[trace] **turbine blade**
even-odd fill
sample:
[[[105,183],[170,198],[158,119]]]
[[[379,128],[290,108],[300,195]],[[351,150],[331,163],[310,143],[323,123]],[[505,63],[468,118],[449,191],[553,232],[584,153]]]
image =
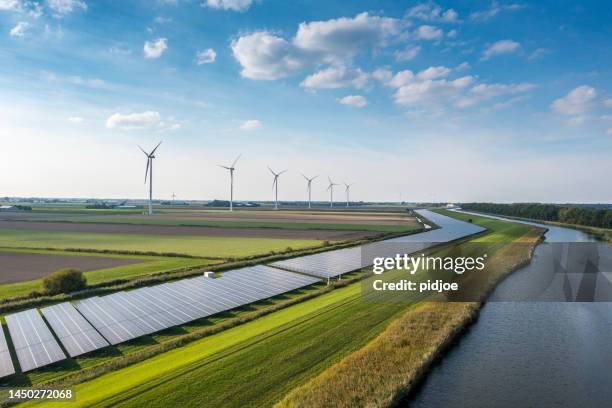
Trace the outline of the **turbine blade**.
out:
[[[288,169],[284,170],[277,174],[280,175],[288,171]]]
[[[310,181],[310,179],[302,173],[301,173],[304,178],[308,181]]]
[[[242,154],[239,154],[237,158],[235,160],[231,166],[233,169],[240,158],[241,158]]]
[[[220,165],[217,166],[230,170],[230,167],[218,164]]]
[[[151,159],[149,157],[147,160],[147,164],[145,174],[145,178],[144,183],[146,184],[147,179],[149,170],[150,163]]]
[[[273,180],[272,187],[272,189],[273,191],[276,184],[277,180],[277,176],[275,176]]]
[[[267,166],[267,167],[271,173],[275,176],[276,176],[276,173],[269,167],[271,166]]]
[[[142,152],[148,157],[150,155],[139,145],[137,145]]]
[[[162,143],[162,142],[161,140],[151,152],[150,155],[153,155],[158,148]]]
[[[313,180],[319,177],[319,175],[315,175],[314,178],[313,176],[311,180]]]

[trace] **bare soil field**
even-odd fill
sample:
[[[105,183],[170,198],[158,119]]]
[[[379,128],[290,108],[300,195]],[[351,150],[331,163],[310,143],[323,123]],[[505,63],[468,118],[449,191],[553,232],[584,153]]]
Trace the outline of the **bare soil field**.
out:
[[[77,268],[85,272],[89,271],[112,268],[119,266],[142,263],[141,259],[118,258],[91,256],[80,256],[26,253],[8,252],[0,251],[0,284],[12,283],[32,280],[40,278],[60,269],[69,268]]]
[[[71,222],[49,222],[0,220],[0,228],[50,231],[73,232],[104,233],[128,233],[154,235],[180,235],[226,237],[298,239],[335,241],[340,240],[357,240],[378,234],[374,232],[358,231],[324,230],[304,230],[261,228],[225,228],[190,226],[175,226],[128,224],[83,223]]]

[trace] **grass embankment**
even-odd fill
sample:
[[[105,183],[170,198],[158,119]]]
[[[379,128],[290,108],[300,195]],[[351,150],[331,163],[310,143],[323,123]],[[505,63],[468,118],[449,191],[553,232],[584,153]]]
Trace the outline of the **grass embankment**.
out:
[[[142,260],[142,263],[121,266],[110,268],[84,272],[88,285],[97,285],[106,282],[117,280],[127,280],[155,274],[162,274],[170,272],[221,264],[223,262],[219,260],[200,259],[196,258],[162,257],[147,256],[107,254],[79,253],[64,251],[27,250],[15,249],[10,249],[10,252],[73,256],[82,256],[122,258],[137,259]],[[42,279],[37,279],[28,281],[12,283],[0,285],[0,300],[22,296],[26,296],[32,292],[43,292]],[[0,248],[0,252],[7,250]]]
[[[431,364],[478,312],[480,302],[423,302],[392,323],[383,333],[365,347],[347,357],[307,383],[295,389],[278,404],[276,408],[311,407],[350,407],[357,406],[380,407],[392,406],[411,391],[414,384],[418,382]],[[480,217],[471,217],[474,222],[489,228],[490,232],[459,246],[471,245],[475,242],[484,243],[483,248],[495,250],[486,265],[486,279],[479,278],[472,279],[468,276],[462,280],[462,287],[471,285],[483,297],[504,277],[530,260],[533,248],[540,238],[543,230],[518,224],[512,224]],[[446,215],[462,218],[458,214],[439,211]],[[518,245],[497,245],[503,242],[511,242]]]
[[[266,253],[284,251],[289,247],[293,249],[301,249],[323,245],[323,241],[315,240],[305,240],[262,238],[222,237],[127,234],[68,232],[16,229],[0,229],[0,247],[11,248],[37,248],[66,249],[75,248],[97,250],[131,251],[185,254],[191,256],[219,258],[238,258],[266,254]]]
[[[277,402],[293,388],[303,383],[365,345],[388,326],[390,322],[405,312],[414,303],[406,302],[367,302],[362,300],[360,284],[354,284],[230,329],[144,361],[85,382],[76,386],[77,399],[76,406],[141,406],[162,407],[170,404],[188,406],[269,406]],[[499,222],[497,233],[504,237],[520,233],[511,224]],[[503,228],[515,231],[504,234]],[[523,227],[523,233],[530,227]]]

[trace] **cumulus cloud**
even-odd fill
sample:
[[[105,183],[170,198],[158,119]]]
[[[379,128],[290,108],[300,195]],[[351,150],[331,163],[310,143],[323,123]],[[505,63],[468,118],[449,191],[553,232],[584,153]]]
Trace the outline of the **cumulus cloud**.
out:
[[[47,4],[50,10],[51,9],[55,16],[59,17],[67,15],[77,10],[87,10],[87,5],[84,1],[80,0],[47,0]]]
[[[196,61],[197,65],[201,65],[215,62],[217,53],[211,48],[209,48],[204,50],[200,51],[196,54]]]
[[[554,112],[565,115],[581,115],[589,111],[593,106],[593,104],[597,96],[597,92],[592,86],[582,85],[569,92],[566,96],[557,99],[551,104],[551,108]]]
[[[7,11],[19,11],[21,8],[21,4],[19,0],[0,0],[0,10]]]
[[[29,23],[25,22],[18,22],[10,31],[10,36],[13,37],[23,37],[28,29],[30,25]]]
[[[502,5],[497,2],[498,1],[494,1],[489,8],[479,11],[473,12],[469,15],[471,20],[481,22],[489,20],[497,15],[502,12],[507,11],[516,11],[525,8],[525,6],[521,4],[513,3],[515,4],[508,4]]]
[[[418,39],[427,40],[437,40],[443,37],[444,34],[442,30],[433,26],[427,25],[422,25],[416,30],[415,34]]]
[[[306,66],[306,61],[300,53],[294,46],[282,38],[265,31],[262,31],[242,36],[232,42],[231,46],[233,54],[242,67],[241,75],[246,78],[264,80],[272,80],[282,78],[301,70]]]
[[[229,10],[243,12],[249,9],[253,2],[252,0],[207,0],[203,5],[216,9]]]
[[[244,35],[233,41],[231,46],[234,57],[242,66],[241,75],[246,78],[271,80],[285,77],[300,71],[309,66],[324,63],[346,63],[359,53],[386,46],[393,37],[400,34],[402,25],[399,19],[374,16],[364,12],[352,18],[345,17],[323,21],[305,22],[300,24],[294,37],[288,40],[268,31],[260,31]]]
[[[167,43],[167,38],[159,38],[151,42],[146,40],[143,48],[144,54],[146,58],[153,59],[159,58],[168,48]]]
[[[500,99],[505,96],[514,96],[526,93],[536,87],[531,83],[508,84],[495,84],[477,83],[477,79],[472,76],[460,76],[453,79],[448,79],[452,74],[462,70],[441,66],[433,66],[416,73],[409,70],[405,70],[394,73],[386,68],[374,70],[372,77],[382,82],[385,86],[395,89],[394,98],[395,102],[400,105],[416,107],[433,107],[438,108],[446,105],[450,105],[460,108],[464,108],[475,105],[484,101],[494,99]],[[496,110],[509,105],[508,101],[496,103]]]
[[[263,126],[262,122],[258,120],[254,119],[250,119],[252,120],[247,120],[242,122],[240,126],[240,129],[246,131],[256,130],[262,128]]]
[[[483,51],[482,58],[483,60],[487,60],[494,56],[516,52],[520,49],[520,44],[517,42],[507,39],[509,40],[501,40],[494,43],[490,45]]]
[[[394,54],[396,60],[400,62],[405,61],[409,61],[415,58],[419,54],[421,50],[421,46],[409,46],[404,49],[400,51],[396,51]]]
[[[415,6],[408,10],[406,14],[408,18],[414,18],[429,21],[452,23],[458,21],[458,13],[452,8],[445,10],[435,3],[432,2],[428,3],[422,3]]]
[[[115,113],[108,118],[106,122],[106,127],[110,129],[131,130],[135,130],[152,129],[160,126],[162,122],[160,113],[156,111],[146,111],[141,113],[135,113],[127,114]]]
[[[344,105],[353,106],[358,108],[362,108],[366,106],[368,102],[366,98],[360,95],[349,95],[339,99],[339,103],[340,103]]]
[[[320,70],[306,77],[301,84],[302,87],[313,89],[334,89],[348,87],[353,87],[359,89],[364,88],[368,80],[368,75],[359,69],[348,68],[348,67],[341,65],[335,65],[328,68]]]

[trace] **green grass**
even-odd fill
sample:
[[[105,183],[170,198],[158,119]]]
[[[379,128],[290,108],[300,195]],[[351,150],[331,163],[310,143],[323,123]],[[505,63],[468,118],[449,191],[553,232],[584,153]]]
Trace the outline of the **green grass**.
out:
[[[142,263],[120,266],[116,267],[85,272],[88,284],[92,285],[119,279],[129,279],[152,274],[163,273],[171,271],[200,266],[207,266],[221,263],[222,261],[215,260],[169,257],[139,256],[132,256],[109,254],[90,254],[61,251],[39,251],[11,249],[10,252],[35,253],[41,253],[55,255],[80,256],[109,257],[118,258],[141,259]],[[26,295],[33,291],[43,291],[41,278],[36,280],[26,281],[0,285],[0,299],[3,299]],[[0,248],[0,252],[8,250]]]
[[[193,407],[208,406],[241,407],[247,404],[253,406],[269,406],[278,401],[294,387],[306,381],[364,345],[387,327],[391,321],[413,304],[409,302],[366,302],[361,297],[361,287],[358,283],[298,304],[250,322],[213,335],[122,369],[104,375],[76,386],[77,401],[72,406],[99,406],[154,407],[177,406]],[[496,241],[521,236],[521,230],[515,229],[514,224],[500,222],[490,225]],[[527,226],[521,226],[523,234],[531,229]]]
[[[34,221],[42,221],[92,223],[102,223],[148,225],[177,226],[193,226],[206,227],[229,228],[239,229],[242,228],[258,228],[292,230],[325,230],[358,231],[389,233],[409,232],[422,227],[415,223],[395,224],[391,225],[367,224],[333,223],[333,221],[327,222],[314,222],[264,221],[235,221],[184,219],[165,219],[160,216],[153,218],[147,218],[125,217],[118,218],[105,216],[65,216],[67,217],[55,216],[46,218],[35,218]]]
[[[274,251],[283,251],[290,247],[294,249],[300,249],[318,246],[324,242],[317,240],[277,239],[269,238],[216,237],[200,236],[130,234],[68,232],[16,229],[0,229],[0,247],[19,248],[53,248],[57,249],[78,248],[100,250],[135,251],[184,254],[192,256],[222,258],[238,258],[264,254]]]

